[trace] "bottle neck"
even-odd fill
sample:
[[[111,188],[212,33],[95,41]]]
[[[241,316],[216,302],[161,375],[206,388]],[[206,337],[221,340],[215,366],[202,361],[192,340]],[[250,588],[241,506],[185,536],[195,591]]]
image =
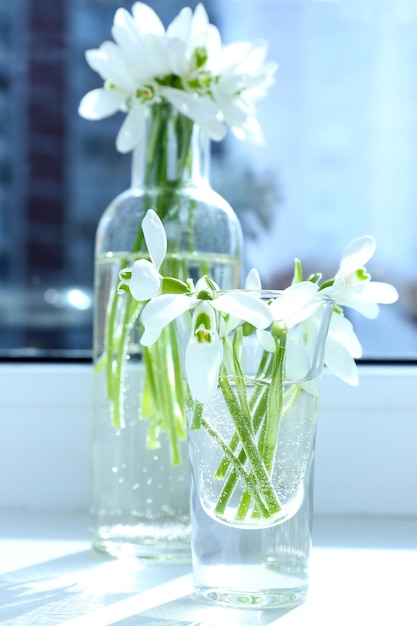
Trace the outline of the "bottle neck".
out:
[[[140,142],[133,151],[132,168],[132,187],[178,187],[208,183],[210,156],[210,143],[206,135],[196,123],[180,113],[169,104],[164,103],[148,107],[145,114],[143,134]]]

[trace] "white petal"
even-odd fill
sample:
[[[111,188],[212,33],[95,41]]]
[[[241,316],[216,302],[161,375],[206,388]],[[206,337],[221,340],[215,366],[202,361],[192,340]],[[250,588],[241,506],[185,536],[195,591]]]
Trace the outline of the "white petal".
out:
[[[196,303],[193,298],[180,294],[164,294],[156,297],[149,301],[145,306],[141,315],[141,319],[145,329],[141,339],[141,344],[147,346],[153,344],[159,337],[164,327],[170,323],[186,311],[194,308]]]
[[[146,48],[143,40],[142,40],[131,15],[126,9],[121,8],[116,11],[114,19],[114,24],[112,28],[112,34],[114,39],[122,51],[130,65],[130,69],[139,82],[151,79],[152,75],[150,74],[147,61]]]
[[[246,279],[245,286],[245,290],[260,291],[262,288],[260,276],[258,271],[256,268],[252,268],[249,272]]]
[[[343,254],[338,273],[345,275],[358,269],[364,266],[374,254],[376,247],[375,239],[371,235],[366,235],[357,238],[349,244]]]
[[[111,69],[108,74],[108,80],[121,88],[134,92],[137,86],[137,82],[124,54],[120,47],[113,42],[106,41],[102,44],[100,48],[104,55],[107,55],[108,65]]]
[[[310,281],[302,281],[292,285],[285,290],[285,294],[300,295],[302,292],[307,298],[309,293],[311,295],[317,294],[318,290],[317,284]]]
[[[359,380],[358,377],[357,367],[355,362],[343,345],[339,343],[335,338],[328,337],[326,345],[324,362],[331,372],[346,382],[354,386],[358,385]]]
[[[103,49],[103,45],[98,49],[90,49],[85,52],[85,57],[87,62],[90,67],[100,75],[103,80],[109,80],[113,82],[114,76],[113,69],[110,62],[107,52]]]
[[[207,276],[202,276],[202,277],[198,279],[195,288],[195,290],[197,293],[203,290],[210,289],[211,289],[211,287],[208,282],[207,280]],[[211,283],[213,284],[216,291],[220,291],[220,288],[215,282],[210,279]]]
[[[132,276],[128,284],[133,298],[141,302],[148,300],[156,296],[159,291],[161,282],[161,276],[152,263],[144,259],[136,260],[132,267]]]
[[[257,120],[254,116],[247,116],[245,123],[240,126],[235,126],[231,127],[232,132],[236,138],[243,141],[247,141],[254,144],[259,145],[264,145],[265,141],[261,128]]]
[[[222,74],[225,70],[225,69],[233,66],[237,66],[248,53],[252,45],[248,42],[234,42],[236,43],[229,44],[223,47],[211,64],[212,69],[215,74]]]
[[[274,352],[276,347],[276,343],[270,331],[264,330],[259,330],[257,332],[263,349],[269,352]]]
[[[203,32],[206,33],[209,25],[208,15],[202,3],[198,3],[193,14],[191,22],[191,28],[193,35]]]
[[[319,396],[320,390],[320,388],[321,376],[318,376],[314,378],[309,380],[301,381],[299,383],[300,387],[309,394],[313,396]]]
[[[217,27],[210,23],[207,28],[206,45],[208,56],[208,61],[213,58],[217,55],[221,48],[221,38],[220,33]]]
[[[146,214],[142,222],[142,228],[146,244],[151,260],[158,271],[165,257],[167,249],[167,239],[165,230],[162,222],[157,214],[154,210],[149,209]]]
[[[188,42],[191,33],[191,29],[192,11],[190,7],[184,7],[180,12],[172,21],[169,25],[166,32],[169,38],[178,38],[184,41]]]
[[[379,303],[384,304],[390,304],[398,301],[399,295],[395,287],[390,284],[381,282],[374,281],[370,281],[364,285],[363,290],[363,297],[370,301]]]
[[[136,102],[129,111],[120,129],[116,139],[116,147],[119,152],[126,153],[134,149],[139,142],[144,132],[144,107],[138,102]]]
[[[328,338],[344,346],[344,347],[351,357],[356,358],[360,358],[362,355],[362,347],[354,331],[352,323],[340,313],[334,312],[331,318],[328,334]]]
[[[379,313],[379,307],[377,303],[369,301],[363,297],[362,288],[361,290],[349,289],[348,288],[343,291],[333,296],[337,304],[341,306],[350,308],[358,312],[369,319],[375,319]]]
[[[227,123],[230,127],[243,125],[246,121],[248,113],[240,97],[239,97],[233,93],[229,94],[219,86],[213,85],[212,92],[213,92],[213,96]]]
[[[238,71],[244,74],[255,75],[259,73],[265,61],[268,50],[268,42],[264,39],[259,39],[256,41],[251,43],[249,48],[247,48],[247,52],[238,67]]]
[[[187,73],[189,65],[189,61],[187,57],[187,43],[181,39],[176,38],[174,39],[169,39],[166,44],[168,62],[171,72],[180,76],[184,75]]]
[[[112,115],[118,111],[125,98],[124,94],[120,91],[115,89],[111,90],[103,88],[99,88],[88,92],[81,100],[78,111],[79,115],[90,120],[98,120]]]
[[[283,292],[283,294],[274,299],[270,305],[271,313],[274,320],[283,322],[287,328],[291,328],[313,315],[316,310],[322,305],[322,299],[317,297],[317,286],[312,283],[313,289],[308,289],[306,283],[297,283]]]
[[[165,35],[165,31],[164,27],[160,19],[154,10],[146,4],[142,2],[136,2],[132,7],[132,13],[136,26],[141,34]]]
[[[214,333],[210,342],[204,342],[200,343],[193,333],[187,345],[185,357],[185,364],[188,384],[193,398],[202,403],[206,402],[217,388],[219,371],[222,360],[223,350],[222,343],[217,333]]]
[[[272,319],[270,307],[258,297],[250,293],[243,291],[237,291],[222,294],[210,303],[213,308],[236,317],[249,323],[260,329],[265,328],[271,324]]]
[[[305,346],[300,345],[300,343],[293,340],[294,339],[289,338],[286,345],[286,357],[285,366],[286,378],[294,382],[300,381],[304,379],[308,376],[310,369],[310,360],[308,351]]]
[[[200,127],[212,141],[219,141],[223,140],[226,134],[226,128],[223,123],[216,119],[213,119],[208,122],[198,122]]]
[[[215,119],[218,112],[218,107],[211,99],[193,94],[191,94],[175,88],[166,87],[161,90],[161,94],[177,109],[184,115],[191,118],[198,123],[201,122],[207,122],[213,119]]]

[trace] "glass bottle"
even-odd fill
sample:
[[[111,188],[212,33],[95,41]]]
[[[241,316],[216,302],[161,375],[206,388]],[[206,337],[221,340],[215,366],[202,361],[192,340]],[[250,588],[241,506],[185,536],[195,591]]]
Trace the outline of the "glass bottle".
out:
[[[190,560],[190,521],[189,502],[190,474],[186,438],[183,384],[175,362],[178,357],[175,334],[172,329],[165,329],[159,340],[148,349],[141,346],[140,305],[129,294],[117,292],[120,270],[131,266],[136,259],[148,258],[140,223],[150,207],[157,212],[163,222],[167,234],[168,252],[160,270],[162,275],[197,278],[207,273],[223,289],[239,287],[242,241],[240,222],[229,204],[209,186],[210,143],[199,127],[168,104],[164,103],[149,107],[141,141],[133,153],[131,187],[112,202],[99,222],[96,243],[94,346],[94,392],[92,450],[91,536],[93,547],[113,555],[133,555],[145,559],[183,561]]]

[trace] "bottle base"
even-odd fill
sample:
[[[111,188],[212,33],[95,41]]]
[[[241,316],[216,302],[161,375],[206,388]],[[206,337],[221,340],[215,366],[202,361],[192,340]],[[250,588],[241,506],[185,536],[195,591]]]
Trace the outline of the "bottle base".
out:
[[[236,608],[261,609],[293,608],[304,603],[307,596],[307,588],[303,587],[291,589],[271,589],[254,591],[207,587],[198,585],[194,587],[194,598],[205,603],[214,604]]]
[[[148,527],[145,533],[140,527],[134,526],[117,525],[113,526],[103,526],[90,532],[91,545],[93,549],[111,556],[119,558],[134,557],[147,562],[185,564],[191,564],[191,547],[189,534],[185,533],[178,537],[178,533],[170,534],[155,528],[155,533],[151,533]]]

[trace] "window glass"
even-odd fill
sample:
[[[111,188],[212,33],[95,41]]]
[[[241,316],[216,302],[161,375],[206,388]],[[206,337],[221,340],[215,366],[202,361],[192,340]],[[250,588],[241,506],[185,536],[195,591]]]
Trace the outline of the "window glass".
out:
[[[232,138],[213,146],[212,185],[232,203],[242,222],[246,239],[245,265],[259,267],[265,287],[284,288],[291,278],[294,256],[302,258],[306,272],[320,270],[328,277],[335,273],[342,250],[355,237],[368,232],[376,237],[379,249],[368,267],[374,279],[395,283],[401,301],[384,309],[376,322],[353,317],[366,357],[380,359],[414,359],[417,346],[417,285],[414,273],[417,244],[417,176],[417,3],[413,0],[229,0],[205,0],[210,19],[219,26],[224,42],[265,37],[270,43],[269,59],[280,62],[276,83],[258,109],[267,144],[257,148]],[[94,123],[80,118],[76,109],[83,94],[100,85],[100,79],[85,63],[84,52],[110,38],[114,12],[120,5],[130,10],[132,2],[110,0],[15,0],[0,5],[0,356],[89,356],[91,347],[94,235],[98,220],[111,199],[130,184],[130,156],[117,153],[114,143],[122,118],[117,115]],[[195,7],[195,1],[149,0],[166,25],[185,4]]]

